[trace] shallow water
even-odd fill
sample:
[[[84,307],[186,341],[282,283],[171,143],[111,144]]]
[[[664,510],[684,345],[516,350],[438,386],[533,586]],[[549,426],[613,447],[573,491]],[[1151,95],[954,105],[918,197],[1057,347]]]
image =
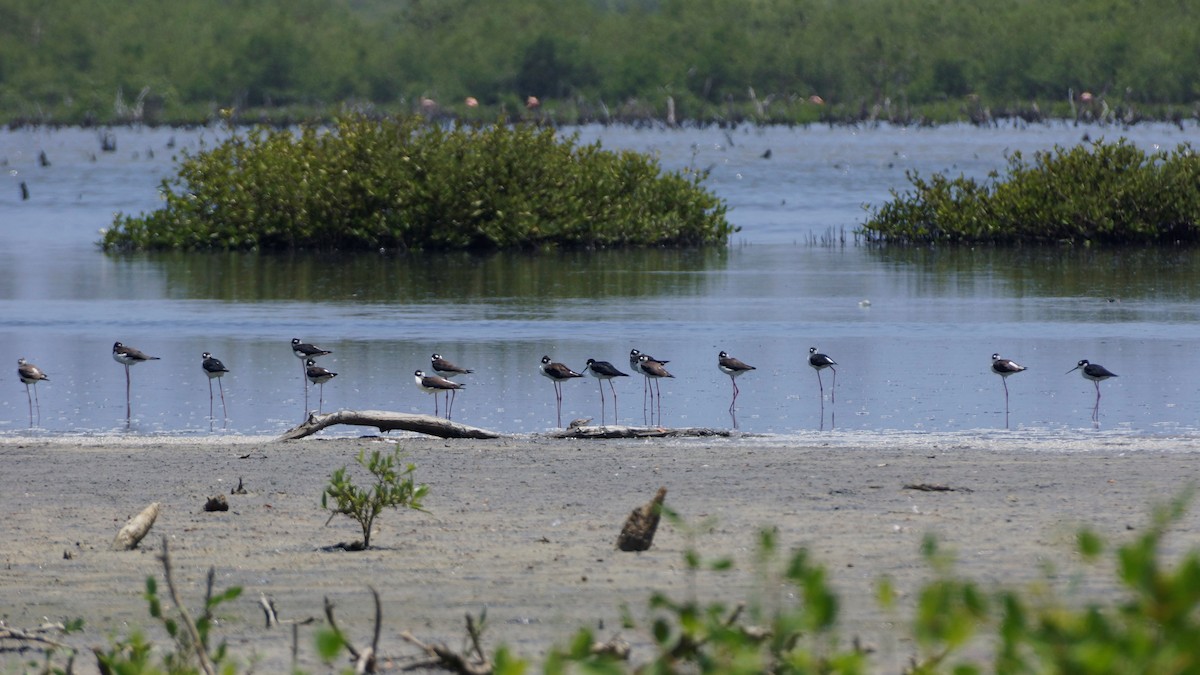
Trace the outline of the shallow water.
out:
[[[335,351],[321,363],[340,375],[324,387],[324,406],[433,412],[433,401],[414,387],[411,376],[435,351],[476,371],[455,401],[455,420],[503,432],[537,432],[555,426],[553,387],[536,369],[543,353],[581,370],[587,358],[607,359],[625,370],[631,347],[669,360],[674,379],[662,382],[662,423],[672,426],[708,426],[815,439],[905,431],[953,442],[956,433],[1026,439],[1092,438],[1096,430],[1121,438],[1192,439],[1197,433],[1200,266],[1189,251],[896,250],[855,246],[851,234],[864,212],[907,184],[903,172],[948,170],[980,176],[1004,166],[1006,151],[1028,152],[1091,137],[1125,135],[1142,145],[1172,147],[1197,135],[1193,127],[1141,126],[1126,131],[1053,125],[1028,128],[853,129],[841,128],[656,131],[584,128],[582,139],[659,153],[665,165],[711,168],[710,186],[730,203],[730,218],[743,228],[727,251],[570,253],[565,255],[323,256],[179,255],[104,256],[94,244],[115,213],[156,208],[158,183],[171,174],[171,153],[216,139],[214,131],[118,129],[116,153],[102,153],[95,130],[0,131],[0,158],[7,172],[0,193],[0,220],[10,244],[0,253],[0,335],[14,369],[0,380],[0,429],[13,436],[30,433],[27,394],[15,375],[15,360],[22,355],[51,374],[40,387],[40,434],[277,434],[299,422],[305,411],[300,365],[287,344],[296,336]],[[210,351],[234,371],[224,381],[229,420],[208,418],[208,383],[199,367],[202,351]],[[590,378],[565,383],[563,420],[600,416],[599,383]],[[133,421],[126,429],[124,369],[109,357],[116,339],[163,358],[132,369]],[[817,377],[804,360],[813,345],[839,361],[836,398],[818,395]],[[721,349],[759,368],[741,378],[736,421],[729,412],[731,381],[715,367]],[[1121,376],[1102,383],[1098,424],[1092,424],[1095,387],[1070,370],[1081,357],[1103,364]],[[617,382],[621,423],[644,424],[640,377]],[[1030,368],[1009,379],[1010,412],[1006,421],[1002,383],[987,368],[995,351]],[[19,198],[23,180],[31,199]],[[37,164],[43,150],[51,166]]]

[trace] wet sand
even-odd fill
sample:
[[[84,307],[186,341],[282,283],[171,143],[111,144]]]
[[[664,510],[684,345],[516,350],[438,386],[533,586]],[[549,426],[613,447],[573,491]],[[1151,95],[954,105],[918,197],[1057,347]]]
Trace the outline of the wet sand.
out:
[[[1111,540],[1124,540],[1146,525],[1151,507],[1198,480],[1196,439],[1119,440],[1045,449],[1009,443],[875,439],[858,447],[800,445],[776,438],[663,441],[568,441],[526,437],[491,441],[399,440],[420,481],[430,486],[425,513],[389,511],[380,516],[369,552],[328,551],[329,545],[360,538],[357,524],[341,516],[328,524],[319,499],[333,469],[352,463],[359,448],[390,450],[397,439],[310,439],[285,443],[243,438],[195,441],[174,439],[38,440],[0,442],[0,492],[4,516],[0,549],[0,620],[18,629],[82,616],[86,631],[64,639],[83,649],[138,628],[165,645],[165,632],[149,617],[142,594],[147,575],[160,576],[161,537],[167,537],[185,600],[195,612],[201,601],[207,569],[215,567],[217,588],[240,585],[244,596],[220,609],[217,633],[241,663],[256,662],[256,672],[285,672],[292,666],[290,629],[265,630],[259,595],[271,597],[282,619],[321,618],[324,597],[336,603],[338,620],[358,644],[369,642],[373,612],[367,584],[379,590],[383,604],[382,654],[401,659],[415,651],[398,637],[405,629],[423,639],[461,647],[465,614],[487,610],[486,646],[505,644],[534,663],[585,625],[603,639],[619,633],[634,646],[634,660],[649,654],[647,633],[621,629],[622,605],[645,625],[652,591],[730,602],[763,598],[753,556],[759,528],[773,526],[785,551],[804,546],[826,567],[844,605],[839,634],[846,641],[858,637],[875,648],[873,670],[895,673],[915,651],[904,625],[917,587],[932,575],[918,553],[922,537],[931,532],[958,555],[957,573],[985,582],[1020,587],[1041,579],[1048,564],[1067,576],[1079,571],[1072,544],[1075,528],[1086,523]],[[692,528],[663,522],[651,551],[635,554],[615,551],[615,539],[630,510],[648,501],[660,485],[668,489],[667,502]],[[113,536],[126,520],[155,500],[163,506],[158,522],[137,551],[110,551]],[[733,557],[734,572],[688,574],[681,557],[692,545],[707,558]],[[1200,520],[1193,508],[1169,543],[1168,554],[1199,544]],[[325,673],[312,648],[313,626],[300,627],[299,669]],[[900,593],[895,613],[884,612],[875,604],[876,581],[886,574]],[[1106,564],[1080,588],[1098,597],[1115,593]],[[0,653],[0,672],[20,672],[31,654]],[[220,493],[229,500],[229,512],[205,513],[204,500]],[[905,488],[914,484],[944,485],[954,491],[928,492]],[[96,672],[92,658],[81,655],[76,672]],[[229,494],[241,479],[247,494]]]

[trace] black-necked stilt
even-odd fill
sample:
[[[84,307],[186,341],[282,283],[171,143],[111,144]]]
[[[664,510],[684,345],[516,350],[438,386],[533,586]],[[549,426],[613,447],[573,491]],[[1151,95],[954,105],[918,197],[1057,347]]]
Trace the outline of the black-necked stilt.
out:
[[[453,382],[446,378],[435,375],[427,375],[423,370],[415,370],[414,375],[414,380],[417,387],[426,393],[432,394],[435,402],[435,416],[439,415],[437,395],[444,392],[450,395],[456,395],[457,390],[462,389],[465,385]],[[447,408],[447,419],[451,418],[453,398],[449,398]]]
[[[656,395],[659,403],[657,405],[659,423],[661,426],[661,390],[657,380],[664,378],[673,378],[675,377],[664,368],[664,362],[658,361],[645,354],[641,354],[639,358],[639,371],[643,373],[651,383],[651,403],[652,413],[654,405],[653,401]]]
[[[642,374],[644,378],[643,412],[645,417],[647,405],[647,397],[650,389],[650,378],[641,369],[641,357],[644,355],[636,348],[631,350],[629,357],[630,368],[636,373]],[[645,354],[650,360],[664,365],[670,362],[667,360],[657,359],[651,356]]]
[[[552,362],[549,356],[543,356],[541,360],[540,371],[544,376],[552,380],[555,389],[557,410],[557,425],[561,428],[561,410],[562,396],[561,383],[569,379],[583,377],[583,375],[574,371],[562,363]]]
[[[437,353],[431,355],[431,366],[434,372],[443,377],[448,379],[458,375],[470,374],[474,372],[473,369],[463,368],[447,360]],[[453,392],[452,390],[447,392],[448,420],[449,418],[449,410],[451,406],[451,399]]]
[[[473,369],[462,368],[447,360],[437,353],[433,353],[431,359],[431,365],[434,372],[443,377],[450,378],[458,375],[474,373]]]
[[[219,359],[217,359],[208,352],[203,352],[201,365],[202,369],[208,378],[210,393],[210,418],[213,418],[213,393],[211,387],[211,383],[214,378],[218,381],[222,403],[224,416],[228,418],[227,410],[223,392],[223,386],[221,378],[225,374],[230,372]]]
[[[323,384],[337,376],[337,374],[317,365],[314,360],[310,358],[305,361],[305,373],[308,381],[320,386],[318,414],[322,412],[323,404]]]
[[[333,352],[321,348],[311,343],[304,343],[298,338],[292,338],[291,343],[293,354],[300,359],[302,367],[302,383],[304,384],[305,398],[305,413],[307,416],[308,410],[308,394],[307,361],[331,354]]]
[[[34,426],[34,402],[37,398],[37,390],[36,386],[39,381],[49,381],[48,376],[39,368],[35,365],[27,362],[25,358],[19,358],[17,362],[18,364],[18,375],[21,382],[26,385],[27,393],[29,400],[30,426]],[[38,423],[40,426],[40,400],[37,400],[37,415]],[[30,385],[33,385],[33,394],[30,398]]]
[[[292,348],[294,355],[304,361],[331,354],[333,352],[321,348],[313,344],[303,342],[298,338],[293,338],[291,341]]]
[[[1099,386],[1100,382],[1109,378],[1118,376],[1103,366],[1091,363],[1086,359],[1082,359],[1077,363],[1076,367],[1068,371],[1067,374],[1076,370],[1081,370],[1082,377],[1093,382],[1095,386],[1096,394],[1096,399],[1092,419],[1098,420],[1098,408],[1101,396]]]
[[[820,394],[823,401],[823,383],[821,377],[821,370],[828,368],[833,371],[833,382],[831,386],[831,402],[835,402],[836,378],[837,369],[832,367],[838,364],[830,357],[822,353],[818,353],[816,347],[810,347],[808,361],[809,365],[817,372],[819,385]]]
[[[602,426],[605,422],[605,398],[603,394],[603,382],[608,381],[614,402],[614,424],[620,422],[617,407],[617,397],[612,381],[615,377],[628,377],[627,373],[622,372],[609,362],[605,361],[599,361],[589,358],[586,363],[585,369],[598,380],[602,405]]]
[[[113,344],[112,355],[114,360],[124,365],[127,383],[127,423],[131,418],[131,397],[130,393],[131,385],[129,368],[134,365],[151,360],[159,360],[159,357],[150,356],[139,350],[125,345],[118,341]]]
[[[744,373],[757,369],[745,363],[740,360],[730,356],[724,351],[720,351],[718,357],[718,369],[730,377],[733,388],[733,396],[730,407],[730,411],[734,410],[739,390],[736,384],[736,378]]]
[[[1009,394],[1006,383],[1007,377],[1026,370],[1026,367],[1018,364],[1012,360],[1000,358],[999,353],[994,353],[991,357],[992,361],[991,366],[991,370],[1002,377],[1002,382],[1004,386],[1006,406],[1006,424],[1009,410]]]

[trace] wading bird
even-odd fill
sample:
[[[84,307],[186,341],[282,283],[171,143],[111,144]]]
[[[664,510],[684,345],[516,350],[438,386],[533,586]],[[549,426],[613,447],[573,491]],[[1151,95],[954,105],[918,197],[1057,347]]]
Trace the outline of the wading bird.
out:
[[[809,365],[817,372],[819,385],[820,394],[823,401],[823,384],[820,372],[827,367],[833,371],[833,382],[831,386],[831,402],[835,402],[836,378],[837,370],[832,367],[838,364],[835,361],[824,353],[818,353],[816,347],[810,347],[808,361]]]
[[[223,392],[223,388],[222,379],[223,375],[230,372],[219,359],[213,358],[210,352],[202,352],[202,368],[208,379],[210,394],[210,418],[213,418],[213,408],[214,402],[211,384],[213,379],[217,379],[221,396],[224,418],[228,418],[227,410]]]
[[[18,364],[18,375],[21,382],[26,385],[27,393],[29,400],[30,426],[34,426],[34,401],[37,401],[37,421],[40,426],[40,401],[37,396],[37,382],[42,380],[49,381],[48,376],[40,369],[36,365],[29,363],[23,358],[19,358],[17,362]],[[30,398],[30,385],[33,385],[33,394]]]
[[[462,389],[465,385],[453,382],[443,377],[435,375],[427,375],[421,370],[415,370],[414,375],[414,380],[417,387],[426,393],[432,394],[435,402],[435,416],[440,415],[437,401],[439,393],[445,392],[448,396],[447,411],[447,419],[451,419],[453,400],[457,390]]]
[[[292,351],[295,356],[300,359],[302,367],[302,382],[304,386],[305,396],[305,416],[308,412],[308,384],[309,378],[307,376],[308,361],[323,356],[331,354],[333,352],[321,348],[313,344],[303,342],[298,338],[292,338],[291,343]]]
[[[306,360],[305,365],[306,366],[305,373],[308,381],[319,386],[319,404],[318,413],[321,413],[323,406],[323,384],[337,376],[337,373],[330,371],[323,367],[317,366],[314,360],[310,358]]]
[[[739,393],[739,389],[736,383],[736,378],[745,373],[756,369],[756,368],[728,355],[726,351],[720,351],[718,357],[718,369],[730,377],[733,388],[733,396],[729,409],[732,413],[735,407],[737,397]]]
[[[665,369],[664,362],[653,360],[649,355],[643,354],[639,358],[639,369],[651,382],[651,411],[653,414],[654,408],[654,400],[657,396],[657,408],[659,424],[662,425],[661,414],[661,389],[658,381],[662,378],[674,378],[674,376]]]
[[[1007,377],[1026,370],[1026,367],[1018,364],[1011,360],[1001,358],[997,352],[992,355],[991,371],[1002,377],[1002,382],[1004,386],[1006,409],[1006,428],[1008,419],[1009,407],[1009,394],[1006,383]]]
[[[643,354],[636,348],[631,350],[629,357],[630,366],[633,371],[644,376],[644,389],[643,404],[644,422],[647,408],[647,400],[650,384],[650,377],[643,372],[641,368],[641,357]],[[670,362],[669,360],[663,360],[647,355],[650,360],[664,365]]]
[[[1096,398],[1092,416],[1093,421],[1098,420],[1098,409],[1101,396],[1099,386],[1100,382],[1112,377],[1118,376],[1099,364],[1090,363],[1086,358],[1077,362],[1076,367],[1068,371],[1067,374],[1076,370],[1081,370],[1082,377],[1093,382],[1095,386],[1096,394]]]
[[[127,425],[131,418],[131,395],[130,366],[153,360],[160,360],[159,357],[150,356],[139,350],[125,345],[118,341],[114,343],[112,351],[113,359],[125,367],[126,381],[127,385],[126,389],[127,397]]]
[[[543,356],[541,360],[540,372],[554,383],[556,397],[557,413],[557,426],[561,428],[561,410],[562,396],[561,383],[569,379],[583,377],[583,375],[558,362],[552,362],[549,356]]]
[[[586,363],[585,369],[598,380],[602,405],[602,426],[605,422],[605,398],[603,394],[603,382],[608,381],[614,402],[614,424],[620,422],[617,407],[617,396],[612,381],[615,377],[629,377],[626,373],[620,371],[608,361],[599,361],[589,358]]]
[[[475,372],[471,369],[463,368],[445,359],[438,352],[431,355],[431,366],[434,372],[443,377],[449,379],[455,376],[469,374]],[[452,404],[451,399],[454,390],[449,390],[447,394],[448,420],[449,418],[449,409]]]

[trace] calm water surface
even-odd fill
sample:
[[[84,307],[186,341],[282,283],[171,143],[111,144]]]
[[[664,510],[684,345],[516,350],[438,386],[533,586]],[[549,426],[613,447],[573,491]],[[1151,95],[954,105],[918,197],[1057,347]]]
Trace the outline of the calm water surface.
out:
[[[1006,154],[1123,135],[1149,149],[1197,140],[1195,127],[1143,126],[1122,130],[1051,125],[1028,128],[857,129],[841,128],[656,131],[585,128],[579,134],[612,147],[656,151],[666,166],[711,168],[710,186],[731,204],[731,219],[743,228],[728,250],[484,256],[400,256],[102,255],[94,244],[115,213],[156,209],[158,183],[172,174],[172,154],[215,141],[218,131],[118,129],[118,152],[102,154],[95,130],[0,131],[0,222],[8,243],[0,253],[0,338],[12,368],[0,377],[0,434],[31,434],[25,387],[15,377],[16,358],[24,356],[48,372],[52,380],[39,386],[42,423],[31,433],[52,435],[125,433],[124,371],[109,355],[116,339],[163,359],[133,368],[133,432],[145,434],[277,434],[302,420],[305,388],[288,342],[297,336],[335,351],[321,363],[340,375],[324,387],[324,407],[433,412],[433,401],[414,387],[411,376],[436,351],[475,371],[455,404],[455,420],[504,432],[538,432],[555,426],[554,391],[536,367],[543,353],[581,370],[589,357],[626,367],[631,347],[668,360],[675,379],[662,382],[663,423],[822,438],[901,431],[923,434],[1001,433],[1034,439],[1075,438],[1083,434],[1198,438],[1200,394],[1200,263],[1192,251],[887,250],[855,246],[851,234],[871,205],[906,187],[905,170],[960,172],[979,177],[1004,166]],[[230,419],[209,419],[208,381],[199,368],[202,351],[210,351],[234,371],[223,380]],[[565,383],[563,418],[600,417],[599,383],[590,378]],[[1081,357],[1103,364],[1121,376],[1103,383],[1098,425],[1091,422],[1095,388],[1070,370]],[[643,424],[642,381],[635,376],[617,383],[620,422]],[[736,421],[729,413],[731,382],[715,366],[721,349],[759,368],[741,378]],[[832,373],[825,371],[825,399],[805,358],[813,345],[838,360],[836,402],[829,398]],[[1029,370],[1011,378],[1007,427],[1001,381],[988,368],[993,351],[1023,363]]]

